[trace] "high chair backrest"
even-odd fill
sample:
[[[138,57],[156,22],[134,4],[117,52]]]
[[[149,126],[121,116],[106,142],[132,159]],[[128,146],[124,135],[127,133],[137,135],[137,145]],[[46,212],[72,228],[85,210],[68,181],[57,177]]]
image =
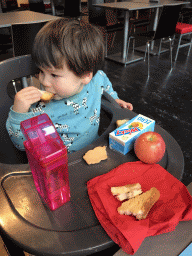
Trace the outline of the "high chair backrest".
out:
[[[8,133],[6,129],[6,122],[10,108],[13,104],[13,101],[8,94],[8,92],[10,89],[8,85],[11,80],[19,78],[28,76],[37,73],[37,68],[34,64],[30,55],[26,56],[15,57],[17,58],[11,58],[1,62],[0,63],[0,119],[0,162],[3,163],[13,164],[26,162],[27,160],[25,153],[20,151],[16,149],[9,137]]]
[[[39,31],[47,22],[36,22],[38,23],[19,24],[15,24],[11,26],[12,32],[13,49],[15,58],[17,56],[31,54],[34,40],[36,35]]]

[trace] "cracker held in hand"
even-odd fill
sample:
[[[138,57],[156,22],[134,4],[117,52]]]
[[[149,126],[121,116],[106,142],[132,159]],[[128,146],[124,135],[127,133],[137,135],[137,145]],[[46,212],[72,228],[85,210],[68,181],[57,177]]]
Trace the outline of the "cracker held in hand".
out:
[[[160,192],[154,187],[151,188],[151,189],[142,194],[128,200],[123,203],[122,204],[117,210],[119,214],[124,215],[122,214],[129,215],[134,215],[138,220],[145,219],[147,216],[150,210],[153,206],[159,199],[160,195]]]
[[[54,97],[54,94],[50,92],[39,90],[41,92],[42,96],[41,97],[41,101],[48,102]]]
[[[89,150],[83,157],[83,158],[87,163],[87,164],[91,165],[89,164],[94,164],[98,163],[103,160],[106,160],[107,158],[106,146],[101,147],[101,146],[94,148],[93,150]]]

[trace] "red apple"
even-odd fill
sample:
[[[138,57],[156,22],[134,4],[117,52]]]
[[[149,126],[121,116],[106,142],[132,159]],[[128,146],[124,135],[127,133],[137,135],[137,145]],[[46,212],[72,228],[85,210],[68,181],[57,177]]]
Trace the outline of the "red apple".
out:
[[[138,158],[143,162],[145,163],[152,164],[159,162],[163,157],[165,152],[165,147],[166,149],[165,143],[161,135],[155,132],[146,132],[142,134],[136,139],[134,146],[135,153]]]

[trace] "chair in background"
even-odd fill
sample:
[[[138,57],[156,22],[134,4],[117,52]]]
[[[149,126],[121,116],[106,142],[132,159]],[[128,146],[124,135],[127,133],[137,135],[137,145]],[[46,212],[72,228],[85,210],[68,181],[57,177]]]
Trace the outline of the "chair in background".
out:
[[[64,17],[62,16],[69,18],[81,18],[82,15],[81,10],[81,0],[69,0],[71,1],[65,0],[51,0],[51,4],[52,14],[57,16]]]
[[[179,19],[179,15],[181,10],[181,5],[178,5],[172,6],[167,5],[162,8],[162,10],[158,23],[156,31],[153,31],[155,30],[144,32],[146,33],[135,34],[134,37],[139,40],[143,40],[147,41],[146,44],[146,48],[144,61],[146,60],[146,56],[148,53],[148,77],[149,75],[149,60],[150,48],[152,41],[154,41],[160,39],[160,42],[158,55],[159,55],[161,51],[161,47],[163,43],[168,43],[169,41],[170,49],[171,68],[172,70],[172,50],[173,44],[175,37],[175,30],[178,19]],[[129,50],[127,47],[127,51]]]
[[[52,15],[55,16],[64,16],[64,1],[62,0],[51,0],[50,4],[51,2]]]
[[[192,25],[190,24],[189,24],[178,22],[176,25],[175,33],[179,36],[179,39],[176,52],[175,59],[175,63],[176,63],[180,47],[181,48],[190,46],[189,47],[187,55],[188,57],[191,49],[192,43]],[[184,42],[182,41],[183,37],[191,37],[189,38],[191,39],[187,38]]]
[[[28,0],[29,2],[29,9],[32,11],[36,12],[45,13],[45,6],[43,0]]]
[[[187,8],[182,8],[181,13],[181,22],[184,23],[189,23],[187,24],[192,23],[192,7],[185,7]]]
[[[123,30],[124,26],[124,24],[117,19],[117,17],[116,12],[115,12],[112,10],[105,10],[104,8],[96,7],[93,5],[96,4],[104,3],[104,0],[88,0],[88,7],[89,19],[89,23],[93,24],[99,27],[103,34],[105,39],[106,55],[107,56],[108,49],[109,47],[108,46],[110,43],[112,48],[116,34],[116,32],[121,31]],[[108,35],[110,34],[113,36],[112,37],[110,41]],[[106,2],[111,2],[110,0]]]
[[[132,13],[132,17],[131,15],[129,22],[131,24],[129,25],[134,27],[134,32],[135,34],[138,27],[141,30],[146,30],[148,31],[150,24],[151,26],[152,13],[152,9],[143,9],[145,10],[133,11]]]
[[[19,10],[17,0],[1,0],[0,3],[1,7],[0,9],[1,9],[0,13],[3,12],[9,12],[17,10]]]
[[[134,53],[135,45],[135,34],[139,33],[138,32],[139,29],[140,31],[140,33],[144,30],[148,31],[151,24],[152,16],[152,10],[150,9],[146,9],[148,10],[143,10],[141,11],[146,11],[140,13],[136,11],[133,12],[132,15],[129,20],[129,28],[130,26],[128,38],[127,51],[127,56],[126,56],[128,59],[129,51],[129,46],[132,39],[133,41],[132,54]]]
[[[32,49],[34,40],[36,35],[38,32],[47,22],[40,22],[36,23],[20,24],[15,24],[11,26],[12,33],[13,53],[13,55],[14,57],[19,56],[30,54],[32,53]],[[26,78],[22,78],[22,83],[23,87],[27,87],[28,86]]]
[[[64,17],[75,18],[76,18],[80,17],[81,13],[81,0],[69,0],[71,1],[65,0],[64,3]]]
[[[106,9],[98,7],[95,7],[94,4],[106,3],[110,2],[114,2],[114,0],[88,0],[88,2],[89,22],[96,25],[100,27],[104,35],[106,47],[106,56],[107,58],[107,54],[110,44],[110,48],[112,48],[115,39],[116,33],[116,32],[121,31],[124,29],[124,14],[117,11],[111,10]],[[131,35],[135,33],[137,28],[142,28],[146,27],[150,25],[151,16],[147,16],[143,15],[137,17],[137,13],[134,17],[134,12],[133,14],[130,18],[129,22],[131,27],[129,35],[130,39],[134,38]],[[109,40],[109,35],[113,35],[112,36]]]
[[[192,0],[191,0],[187,2],[190,2],[190,4],[186,4],[182,9],[180,14],[181,16],[181,22],[183,23],[192,24]]]

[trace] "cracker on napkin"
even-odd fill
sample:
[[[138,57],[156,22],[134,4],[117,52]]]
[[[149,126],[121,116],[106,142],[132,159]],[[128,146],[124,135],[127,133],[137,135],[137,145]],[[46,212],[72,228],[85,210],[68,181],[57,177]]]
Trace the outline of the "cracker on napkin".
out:
[[[83,158],[87,163],[87,164],[91,165],[89,164],[94,164],[98,163],[103,160],[106,160],[107,158],[106,146],[100,147],[102,146],[99,146],[93,149],[94,150],[89,150],[83,157]]]

